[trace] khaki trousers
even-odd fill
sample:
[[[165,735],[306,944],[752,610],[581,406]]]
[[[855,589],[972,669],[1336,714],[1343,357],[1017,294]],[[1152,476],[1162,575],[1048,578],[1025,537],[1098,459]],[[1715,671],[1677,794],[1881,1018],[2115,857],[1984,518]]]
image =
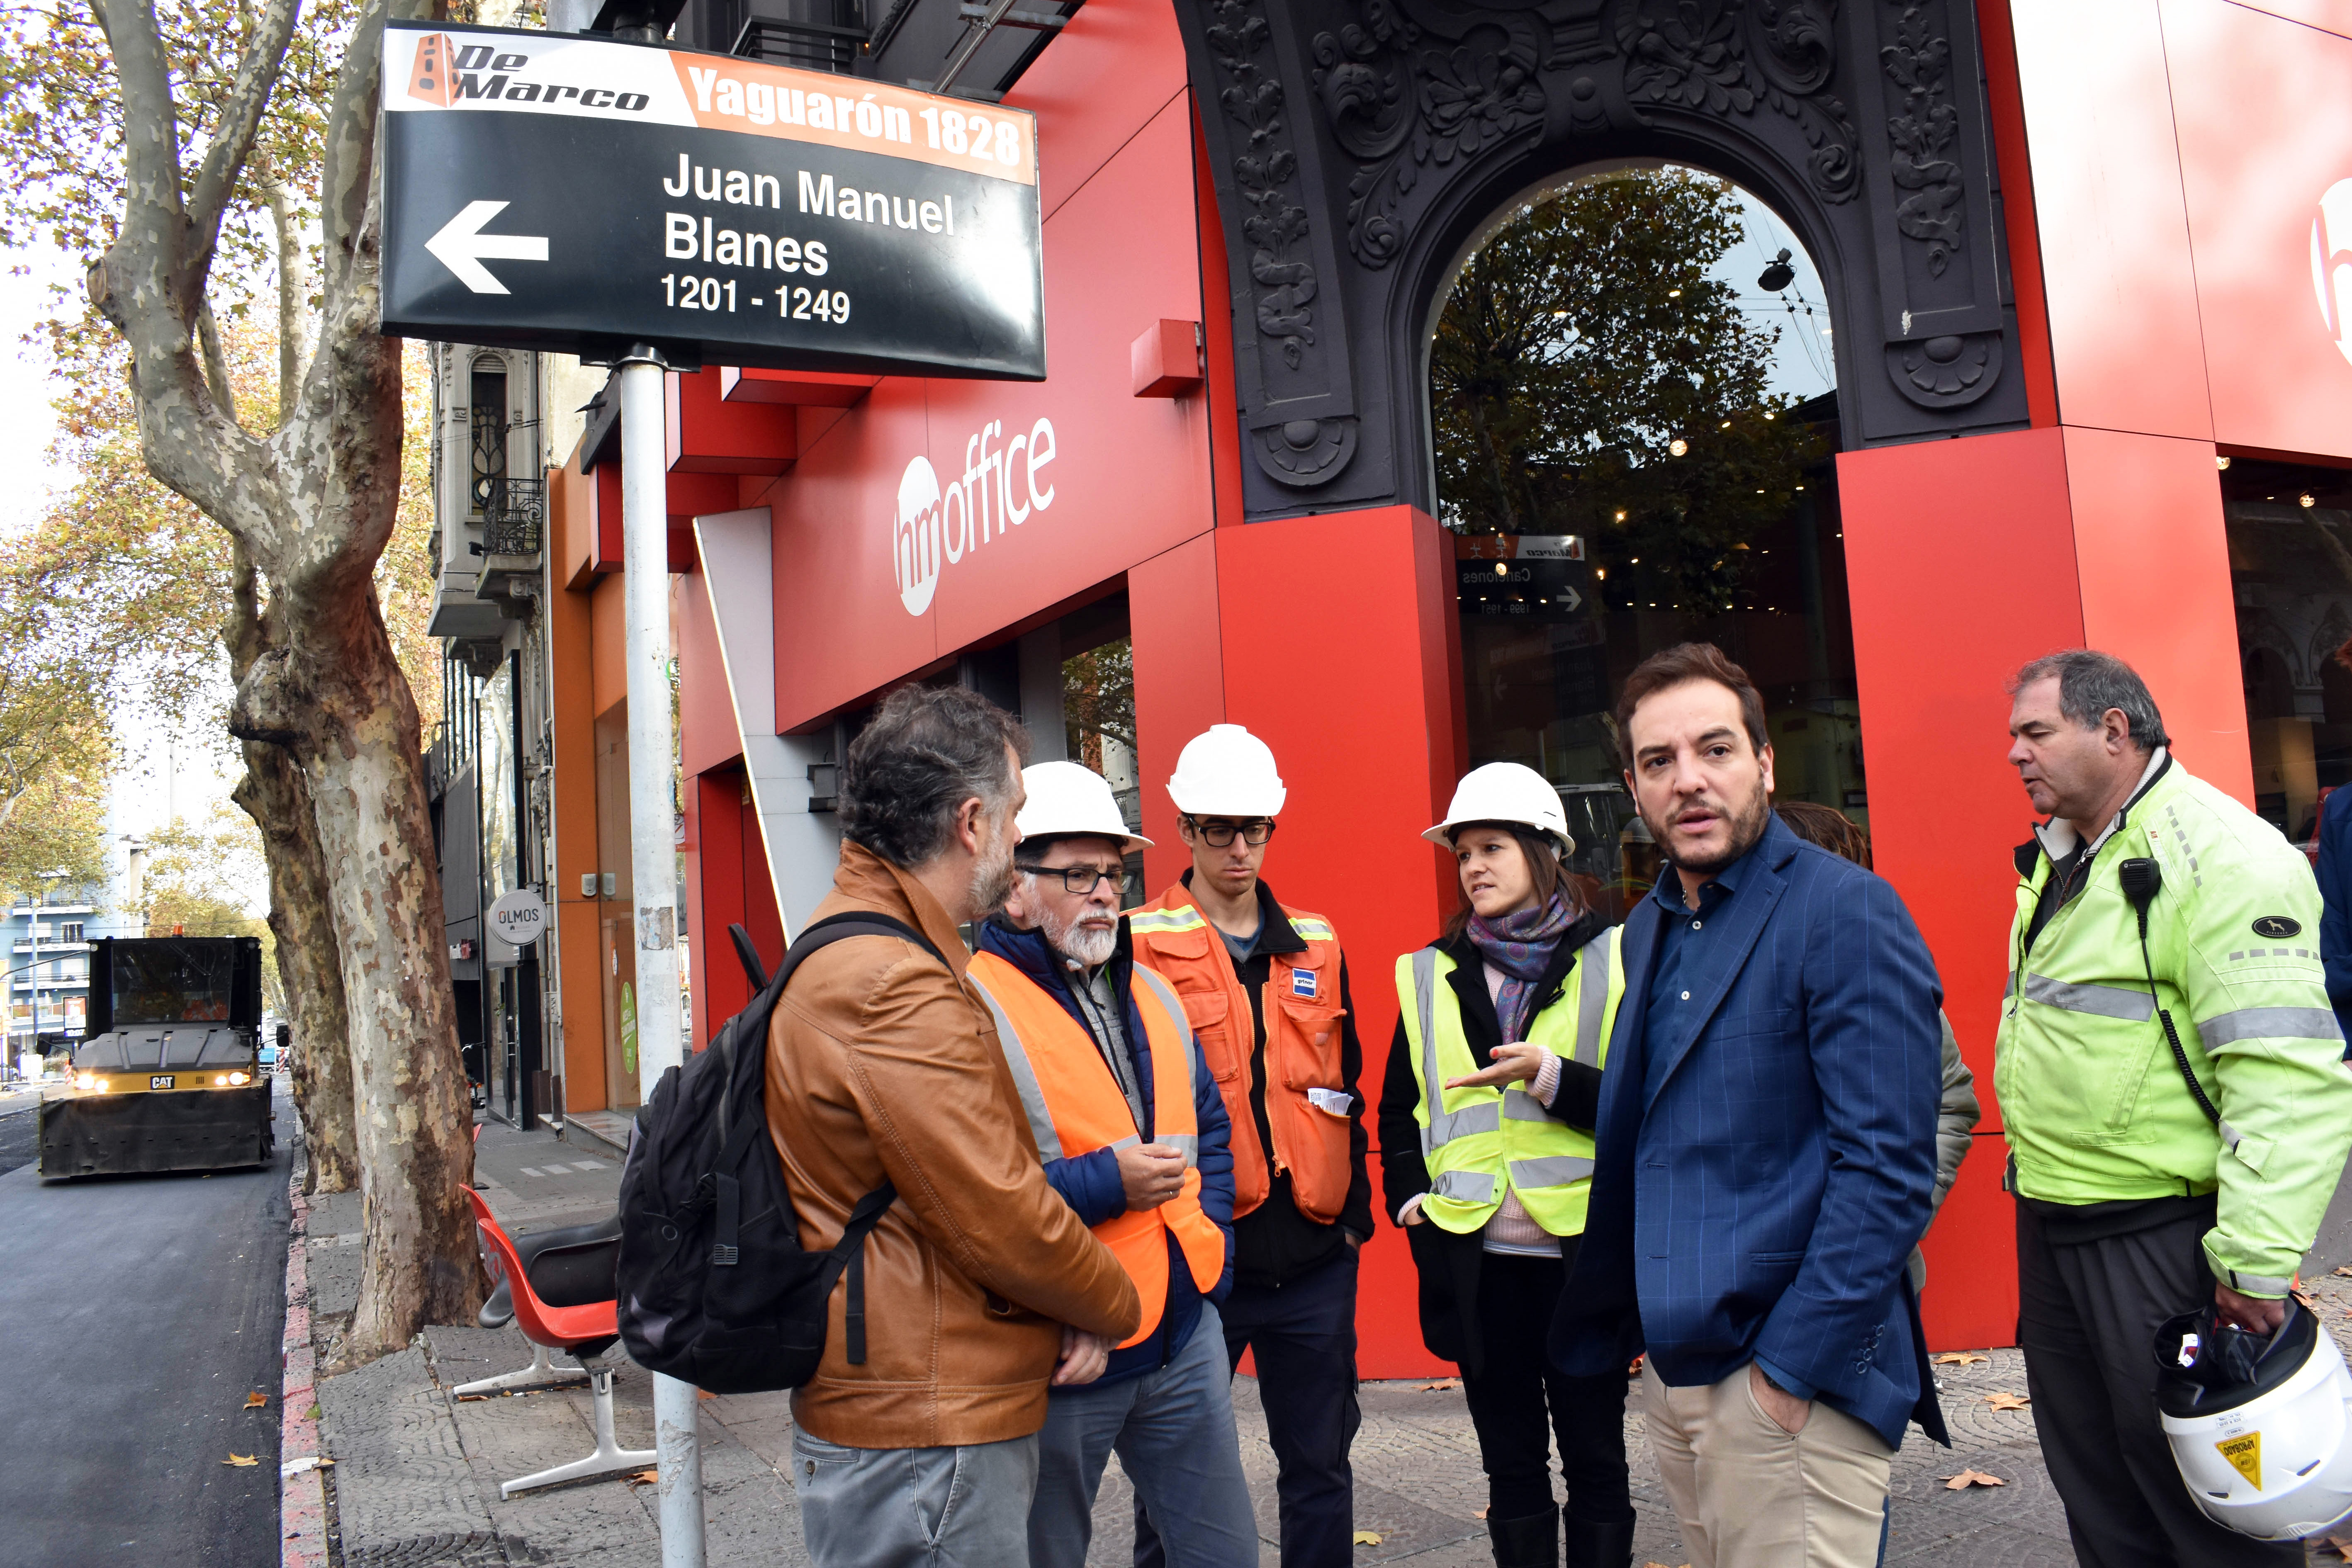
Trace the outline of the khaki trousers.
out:
[[[1791,1436],[1763,1412],[1751,1393],[1747,1364],[1712,1386],[1670,1387],[1646,1362],[1642,1373],[1645,1427],[1664,1489],[1676,1514],[1693,1568],[1874,1568],[1889,1485],[1891,1451],[1873,1428],[1816,1400],[1803,1429]]]

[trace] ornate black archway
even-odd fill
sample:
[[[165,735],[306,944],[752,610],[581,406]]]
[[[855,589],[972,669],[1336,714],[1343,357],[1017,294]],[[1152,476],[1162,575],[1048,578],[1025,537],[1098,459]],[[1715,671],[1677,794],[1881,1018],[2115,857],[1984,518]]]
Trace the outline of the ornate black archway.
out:
[[[1509,196],[1560,171],[1621,159],[1669,159],[1717,171],[1757,193],[1795,227],[1821,269],[1832,306],[1844,444],[1850,447],[2023,426],[2026,414],[1975,20],[1966,0],[1177,0],[1229,250],[1239,418],[1255,462],[1244,465],[1244,509],[1250,518],[1404,502],[1431,511],[1424,356],[1433,300],[1467,239]]]

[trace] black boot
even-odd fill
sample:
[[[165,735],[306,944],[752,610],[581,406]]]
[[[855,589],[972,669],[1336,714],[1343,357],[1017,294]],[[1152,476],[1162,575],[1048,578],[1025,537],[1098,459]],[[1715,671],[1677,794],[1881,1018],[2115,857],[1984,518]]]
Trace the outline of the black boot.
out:
[[[1509,1520],[1487,1520],[1496,1568],[1558,1568],[1558,1510],[1549,1508],[1540,1514]]]
[[[1564,1514],[1565,1568],[1630,1568],[1636,1521],[1632,1519],[1612,1522],[1598,1523]]]

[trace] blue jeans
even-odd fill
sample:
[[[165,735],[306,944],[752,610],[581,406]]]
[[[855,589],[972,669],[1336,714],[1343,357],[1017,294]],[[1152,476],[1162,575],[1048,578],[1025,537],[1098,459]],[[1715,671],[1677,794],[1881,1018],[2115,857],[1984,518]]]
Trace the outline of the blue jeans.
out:
[[[835,1444],[796,1428],[792,1444],[792,1479],[798,1496],[805,1544],[816,1568],[1024,1568],[1027,1562],[1026,1521],[1039,1467],[1036,1436],[982,1445],[902,1449],[863,1449]]]
[[[1221,1308],[1229,1366],[1236,1366],[1245,1350],[1254,1352],[1261,1401],[1276,1464],[1281,1568],[1348,1568],[1353,1559],[1353,1503],[1350,1448],[1361,1418],[1357,1398],[1355,1314],[1359,1265],[1351,1248],[1279,1288],[1253,1288],[1237,1283]],[[1136,1568],[1160,1568],[1166,1547],[1140,1504],[1137,1510]]]
[[[1182,1349],[1163,1368],[1114,1384],[1053,1390],[1039,1442],[1039,1479],[1027,1521],[1030,1568],[1084,1568],[1091,1535],[1093,1509],[1109,1452],[1116,1450],[1139,1500],[1163,1531],[1167,1559],[1173,1568],[1254,1568],[1259,1559],[1254,1516],[1238,1450],[1224,1341],[1216,1308],[1203,1301],[1198,1321]]]

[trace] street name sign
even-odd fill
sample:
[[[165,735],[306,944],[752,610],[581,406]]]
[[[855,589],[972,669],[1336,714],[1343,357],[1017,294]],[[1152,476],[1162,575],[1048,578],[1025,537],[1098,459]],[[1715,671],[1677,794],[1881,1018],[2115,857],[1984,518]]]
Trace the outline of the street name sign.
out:
[[[389,23],[384,29],[382,331],[391,335],[612,357],[636,342],[727,365],[1039,381],[1045,373],[1035,121],[1028,113],[849,77],[609,39],[445,24]]]

